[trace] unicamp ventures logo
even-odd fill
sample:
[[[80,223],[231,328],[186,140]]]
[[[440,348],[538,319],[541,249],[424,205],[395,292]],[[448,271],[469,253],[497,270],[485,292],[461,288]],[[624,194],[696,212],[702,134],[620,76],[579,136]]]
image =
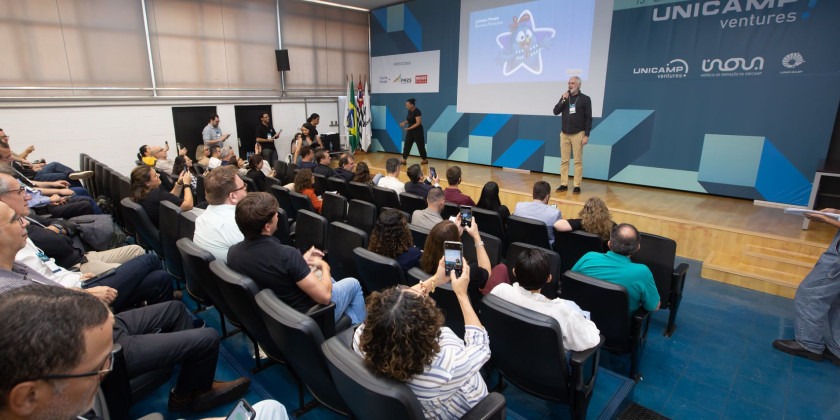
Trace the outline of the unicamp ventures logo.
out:
[[[663,5],[652,8],[651,20],[655,22],[697,18],[702,17],[719,16],[720,29],[738,28],[791,23],[801,19],[808,19],[818,0],[704,0]]]
[[[643,76],[648,74],[660,79],[678,79],[687,77],[689,69],[688,63],[684,60],[679,58],[671,60],[663,66],[637,67],[633,69],[633,74]]]

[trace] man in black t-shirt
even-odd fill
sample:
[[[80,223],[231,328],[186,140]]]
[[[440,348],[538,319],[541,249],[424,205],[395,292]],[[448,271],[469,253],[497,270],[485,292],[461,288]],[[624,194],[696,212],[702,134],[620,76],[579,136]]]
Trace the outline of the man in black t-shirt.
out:
[[[255,129],[255,135],[256,141],[261,147],[262,154],[265,160],[269,161],[271,167],[277,159],[277,154],[274,140],[277,139],[280,133],[276,132],[272,125],[271,125],[269,113],[262,113],[260,117],[260,122]]]
[[[568,85],[569,90],[563,93],[560,100],[553,110],[554,115],[561,115],[562,127],[560,135],[561,147],[561,181],[557,191],[562,192],[568,190],[568,167],[571,154],[575,158],[573,194],[579,194],[583,170],[583,146],[588,143],[590,131],[592,127],[591,101],[588,96],[580,92],[581,78],[574,76],[569,79]]]
[[[230,268],[251,278],[261,289],[269,288],[285,303],[301,312],[307,312],[313,305],[335,303],[335,320],[346,314],[354,324],[361,323],[366,317],[364,300],[359,282],[353,278],[346,278],[336,282],[330,277],[330,267],[323,259],[323,253],[314,247],[302,255],[297,249],[283,244],[273,234],[277,230],[278,216],[278,203],[272,195],[262,192],[249,194],[236,205],[235,216],[237,225],[246,239],[228,250],[228,264]],[[319,276],[315,270],[321,271]]]

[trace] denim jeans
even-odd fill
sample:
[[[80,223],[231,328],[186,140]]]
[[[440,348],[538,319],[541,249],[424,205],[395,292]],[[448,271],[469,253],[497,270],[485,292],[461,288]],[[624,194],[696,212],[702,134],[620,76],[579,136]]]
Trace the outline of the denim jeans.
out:
[[[351,320],[354,325],[363,322],[366,317],[365,301],[362,293],[362,289],[358,280],[354,278],[346,278],[339,281],[333,280],[331,302],[335,304],[335,321],[339,320],[341,316],[346,314]]]
[[[795,334],[797,342],[809,351],[821,354],[826,346],[835,355],[840,356],[840,248],[840,229],[828,248],[817,262],[815,266],[798,287],[794,301],[796,314],[795,325]]]
[[[40,171],[38,171],[34,177],[35,180],[40,181],[48,182],[52,181],[65,180],[69,181],[72,186],[81,186],[80,181],[70,181],[68,177],[71,173],[75,172],[74,170],[58,162],[50,162],[43,167]]]

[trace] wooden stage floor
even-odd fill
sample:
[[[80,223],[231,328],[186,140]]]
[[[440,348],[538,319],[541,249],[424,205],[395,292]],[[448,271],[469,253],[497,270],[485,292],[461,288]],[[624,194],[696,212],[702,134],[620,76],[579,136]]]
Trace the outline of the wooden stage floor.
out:
[[[801,230],[802,217],[784,214],[781,209],[756,206],[749,200],[602,181],[583,179],[581,195],[553,192],[551,202],[557,203],[564,217],[571,218],[576,217],[582,205],[589,197],[596,196],[604,200],[616,222],[634,223],[639,230],[672,238],[678,242],[678,255],[702,261],[712,265],[732,265],[737,272],[754,263],[747,260],[760,254],[755,264],[759,269],[774,266],[773,271],[794,271],[780,281],[774,272],[762,273],[773,283],[786,289],[783,294],[772,287],[759,287],[743,286],[792,297],[792,291],[816,259],[829,243],[836,230],[826,224],[812,223],[809,230]],[[442,185],[446,186],[445,171],[449,166],[459,165],[463,172],[461,190],[477,201],[482,187],[488,181],[496,181],[500,186],[502,202],[513,211],[516,202],[530,200],[532,185],[539,180],[547,181],[553,189],[559,186],[560,175],[511,171],[495,167],[458,162],[430,159],[428,165],[424,165],[424,173],[433,165],[440,176]],[[366,161],[373,171],[384,173],[385,159],[400,156],[392,153],[357,153],[356,162]],[[796,269],[791,270],[764,262],[761,258],[775,255],[775,259],[795,263]],[[408,161],[409,165],[420,162],[420,158],[412,156]],[[404,167],[401,174],[402,179],[407,180]],[[779,255],[791,251],[793,255]],[[738,281],[726,281],[737,285]]]

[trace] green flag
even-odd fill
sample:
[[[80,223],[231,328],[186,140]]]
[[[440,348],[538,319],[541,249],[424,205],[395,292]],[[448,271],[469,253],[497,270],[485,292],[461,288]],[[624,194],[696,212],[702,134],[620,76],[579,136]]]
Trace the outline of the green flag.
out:
[[[348,141],[351,151],[356,151],[359,147],[359,112],[355,100],[353,80],[350,80],[348,85],[347,104],[346,126],[348,134]]]

